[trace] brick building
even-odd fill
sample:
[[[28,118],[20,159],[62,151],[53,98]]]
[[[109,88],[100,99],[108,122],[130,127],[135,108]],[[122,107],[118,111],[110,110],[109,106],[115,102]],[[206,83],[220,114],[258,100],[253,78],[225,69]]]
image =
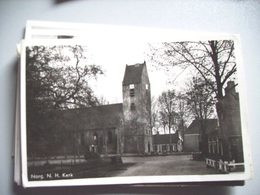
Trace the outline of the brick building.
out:
[[[240,112],[239,95],[235,89],[236,85],[233,81],[229,81],[225,89],[225,96],[217,104],[221,114],[219,120],[220,125],[220,129],[211,133],[208,138],[208,152],[212,158],[217,158],[220,156],[225,160],[229,161],[233,160],[236,162],[244,162],[243,155],[242,138],[241,123]]]
[[[182,150],[182,144],[180,139],[179,138],[178,133],[174,133],[176,134],[157,134],[153,135],[153,152],[156,154],[164,154],[174,152],[181,152]]]
[[[202,150],[202,134],[205,133],[206,138],[211,132],[216,131],[218,127],[218,123],[217,119],[194,119],[187,129],[184,134],[184,151],[191,152],[201,152]]]
[[[152,141],[151,118],[151,99],[150,84],[147,70],[145,61],[143,64],[137,64],[130,66],[126,66],[123,82],[123,108],[124,130],[124,134],[123,138],[124,140],[124,147],[123,151],[126,153],[150,153],[152,150]]]
[[[145,61],[144,63],[132,65],[126,65],[122,86],[123,103],[97,106],[85,108],[72,109],[56,111],[51,113],[45,114],[42,118],[46,126],[37,128],[42,128],[52,134],[51,140],[42,140],[41,142],[32,144],[36,146],[28,151],[29,157],[42,155],[46,156],[73,155],[83,155],[88,152],[94,152],[100,154],[120,154],[124,153],[141,154],[145,154],[149,153],[153,150],[152,145],[151,116],[151,103],[150,84]]]

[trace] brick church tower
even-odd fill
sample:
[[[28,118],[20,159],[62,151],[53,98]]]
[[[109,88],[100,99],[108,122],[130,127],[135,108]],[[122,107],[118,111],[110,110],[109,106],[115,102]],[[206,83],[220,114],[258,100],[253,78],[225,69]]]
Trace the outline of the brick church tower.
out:
[[[133,65],[126,65],[122,88],[123,90],[123,105],[124,127],[124,134],[123,138],[124,146],[124,153],[143,154],[149,154],[152,150],[152,142],[151,119],[151,99],[150,84],[147,70],[146,66],[146,62],[142,63]]]

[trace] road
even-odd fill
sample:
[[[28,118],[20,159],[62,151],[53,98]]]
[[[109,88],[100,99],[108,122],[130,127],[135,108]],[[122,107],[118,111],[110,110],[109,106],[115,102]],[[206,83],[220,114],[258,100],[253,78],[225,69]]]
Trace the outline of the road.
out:
[[[41,166],[47,162],[46,160],[38,160],[33,162],[28,163],[29,166],[31,163],[31,169],[29,169],[29,174],[46,173],[56,173],[70,172],[74,174],[74,178],[88,178],[105,177],[128,176],[152,176],[175,175],[195,175],[212,174],[216,174],[220,173],[216,170],[211,168],[206,168],[205,162],[201,161],[193,161],[191,155],[174,154],[176,155],[162,156],[129,157],[122,157],[123,164],[113,164],[105,162],[97,164],[89,163],[91,164],[86,164],[84,159],[77,159],[77,163],[74,167],[74,163],[73,159],[52,159],[48,161],[50,164],[58,166],[50,167]],[[72,167],[65,165],[73,165]],[[40,166],[39,168],[34,166]]]
[[[216,174],[219,172],[215,170],[210,168],[206,168],[205,162],[201,161],[197,161],[191,160],[191,155],[171,155],[169,156],[163,156],[141,157],[123,157],[123,163],[135,163],[131,166],[130,166],[125,170],[117,174],[117,176],[134,176],[165,175],[193,175],[200,174],[198,175],[205,174]]]

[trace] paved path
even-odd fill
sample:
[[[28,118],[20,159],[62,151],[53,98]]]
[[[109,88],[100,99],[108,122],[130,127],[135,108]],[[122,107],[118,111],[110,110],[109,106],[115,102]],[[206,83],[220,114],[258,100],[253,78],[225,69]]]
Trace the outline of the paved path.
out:
[[[197,161],[191,160],[191,155],[172,155],[170,156],[164,156],[142,157],[123,157],[123,162],[126,163],[135,163],[134,165],[129,167],[125,170],[117,174],[117,176],[134,176],[159,175],[193,175],[200,174],[198,175],[205,174],[216,174],[219,172],[217,171],[206,167],[205,163],[202,161]]]

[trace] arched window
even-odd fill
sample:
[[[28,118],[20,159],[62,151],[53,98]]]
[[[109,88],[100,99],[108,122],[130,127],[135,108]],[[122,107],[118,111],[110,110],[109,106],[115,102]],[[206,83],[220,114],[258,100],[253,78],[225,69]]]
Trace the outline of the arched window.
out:
[[[99,144],[98,143],[98,137],[97,133],[94,133],[93,136],[93,140],[95,145]]]

